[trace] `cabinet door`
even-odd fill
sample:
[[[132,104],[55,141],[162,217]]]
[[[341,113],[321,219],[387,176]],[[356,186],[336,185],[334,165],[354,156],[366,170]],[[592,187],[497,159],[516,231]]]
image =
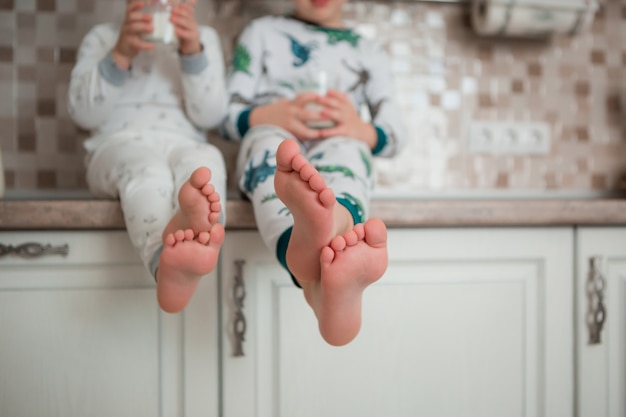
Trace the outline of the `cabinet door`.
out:
[[[362,331],[351,344],[339,348],[326,345],[318,334],[315,317],[298,289],[253,232],[230,233],[223,253],[224,341],[223,374],[224,416],[292,417],[400,416],[459,417],[571,416],[573,412],[573,230],[569,228],[514,229],[467,229],[421,229],[391,230],[389,234],[390,265],[384,277],[365,292]],[[238,336],[243,334],[243,356],[236,356]],[[237,282],[239,276],[243,278],[245,293]]]
[[[626,228],[610,228],[591,227],[577,229],[577,269],[578,273],[577,294],[577,343],[578,347],[577,400],[579,417],[626,417],[626,232]]]
[[[44,232],[0,233],[0,244],[15,247],[27,242],[37,242],[57,248],[67,245],[68,256],[54,254],[26,260],[11,254],[0,258],[0,415],[4,417],[42,416],[86,417],[137,416],[217,416],[217,335],[216,280],[214,276],[205,277],[188,309],[182,314],[164,314],[156,303],[154,279],[145,271],[124,231],[108,232]]]

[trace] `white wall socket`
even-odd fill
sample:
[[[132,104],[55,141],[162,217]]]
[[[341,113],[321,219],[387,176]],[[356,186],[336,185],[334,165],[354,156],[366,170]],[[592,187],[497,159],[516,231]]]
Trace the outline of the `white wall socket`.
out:
[[[551,134],[549,125],[544,122],[523,122],[501,121],[496,122],[488,121],[472,121],[469,125],[467,136],[469,151],[473,153],[512,154],[549,154],[551,145]]]

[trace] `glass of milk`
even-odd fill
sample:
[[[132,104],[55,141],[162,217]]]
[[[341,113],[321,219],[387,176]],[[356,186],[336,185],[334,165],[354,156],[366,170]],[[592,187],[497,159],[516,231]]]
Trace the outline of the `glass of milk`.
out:
[[[297,95],[313,92],[321,96],[325,96],[328,90],[334,86],[334,84],[331,79],[331,74],[324,70],[314,69],[308,71],[304,77],[296,80],[294,88]],[[334,127],[335,123],[331,120],[313,120],[306,123],[310,128],[319,129]],[[324,108],[320,103],[310,102],[305,105],[306,109],[314,113],[318,113]]]
[[[153,18],[152,22],[153,32],[146,34],[144,38],[146,41],[165,44],[167,45],[176,43],[177,39],[174,32],[174,27],[170,20],[170,12],[172,8],[178,5],[181,1],[169,0],[144,0],[144,13],[150,14]]]

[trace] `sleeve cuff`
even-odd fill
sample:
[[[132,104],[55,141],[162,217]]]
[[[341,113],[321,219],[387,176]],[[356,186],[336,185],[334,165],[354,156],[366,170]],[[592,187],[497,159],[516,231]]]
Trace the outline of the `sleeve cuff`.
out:
[[[183,73],[190,75],[196,75],[202,72],[207,68],[209,64],[207,56],[204,52],[200,52],[194,55],[180,55],[181,69]],[[201,51],[204,51],[204,47],[203,46]]]
[[[383,129],[378,126],[374,125],[375,131],[376,129],[377,138],[377,142],[375,147],[372,151],[372,155],[376,155],[380,154],[387,144],[388,142],[387,138],[387,134],[383,131]]]
[[[253,109],[249,108],[241,112],[237,119],[237,128],[240,136],[243,137],[247,132],[250,128],[249,120],[251,111]]]
[[[111,84],[117,87],[121,86],[125,83],[131,73],[118,67],[113,58],[111,52],[110,52],[100,61],[98,66],[100,75],[107,81]]]

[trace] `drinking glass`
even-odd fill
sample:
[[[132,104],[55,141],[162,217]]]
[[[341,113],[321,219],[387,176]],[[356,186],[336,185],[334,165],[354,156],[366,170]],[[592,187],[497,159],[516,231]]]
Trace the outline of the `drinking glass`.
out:
[[[297,95],[313,92],[321,96],[325,96],[328,90],[333,87],[332,77],[330,73],[324,70],[309,70],[305,77],[297,79],[294,88]],[[331,120],[313,120],[306,123],[310,128],[319,129],[334,127],[335,123]],[[310,102],[305,105],[306,109],[314,113],[318,113],[324,108],[320,103]]]
[[[175,44],[177,40],[174,31],[174,27],[170,20],[170,15],[171,9],[182,2],[179,0],[144,0],[144,7],[143,12],[152,16],[153,32],[149,33],[144,36],[144,40],[151,42],[165,44]]]

